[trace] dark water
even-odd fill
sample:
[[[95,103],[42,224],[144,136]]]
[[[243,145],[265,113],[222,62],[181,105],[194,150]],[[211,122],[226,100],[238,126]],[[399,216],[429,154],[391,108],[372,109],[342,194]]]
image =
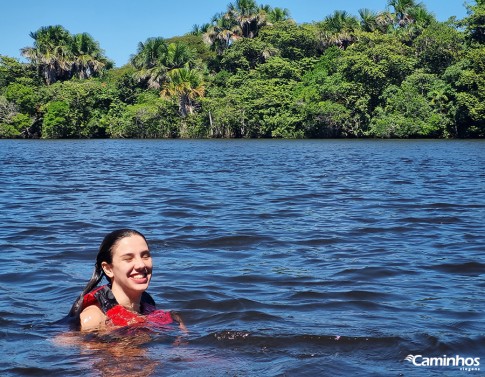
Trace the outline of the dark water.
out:
[[[0,376],[338,376],[407,376],[478,375],[484,371],[462,371],[458,366],[418,367],[404,360],[406,356],[479,358],[485,364],[485,141],[112,141],[0,141],[0,265]],[[128,333],[124,330],[98,338],[68,332],[61,320],[90,276],[97,248],[104,234],[119,227],[133,227],[144,233],[151,242],[156,270],[149,291],[162,308],[179,310],[191,333],[181,335],[177,330]]]

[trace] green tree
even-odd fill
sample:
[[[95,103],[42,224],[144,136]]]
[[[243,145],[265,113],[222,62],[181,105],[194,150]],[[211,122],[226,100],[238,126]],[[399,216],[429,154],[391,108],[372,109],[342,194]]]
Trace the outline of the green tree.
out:
[[[103,77],[103,82],[112,88],[113,94],[117,100],[127,104],[134,104],[139,94],[142,93],[145,89],[144,85],[136,78],[137,70],[131,65],[128,64],[122,67],[109,70]]]
[[[115,113],[111,113],[106,120],[109,125],[108,130],[109,135],[114,138],[158,138],[177,137],[179,134],[178,124],[173,120],[177,118],[176,108],[169,102],[159,98],[153,97],[142,102],[119,108]]]
[[[4,90],[4,94],[7,99],[17,105],[20,112],[28,114],[32,116],[36,114],[38,106],[40,102],[40,94],[38,88],[32,84],[32,80],[26,78],[24,79],[20,79],[13,83],[7,86]]]
[[[443,76],[448,83],[450,83],[456,92],[456,129],[459,137],[485,137],[485,48],[484,44],[485,40],[485,0],[475,0],[475,5],[466,4],[468,15],[458,24],[465,28],[465,36],[468,43],[463,58],[458,61],[446,70]]]
[[[379,137],[396,137],[400,138],[419,137],[440,137],[447,136],[447,128],[452,121],[446,114],[443,97],[437,99],[437,93],[441,89],[444,96],[445,84],[434,75],[423,73],[418,71],[409,76],[400,86],[390,85],[384,92],[382,97],[383,105],[376,108],[368,134]]]
[[[264,64],[259,65],[256,70],[261,78],[266,79],[279,79],[289,81],[300,81],[304,72],[302,72],[302,68],[298,62],[293,61],[276,56],[271,58]]]
[[[131,58],[130,62],[138,71],[135,76],[147,85],[148,88],[154,88],[159,89],[167,80],[167,74],[170,70],[177,69],[188,66],[193,62],[194,52],[184,44],[179,42],[167,44],[163,38],[150,38],[144,43],[140,42],[137,53]]]
[[[229,17],[224,14],[216,14],[213,18],[207,30],[203,35],[204,41],[210,45],[211,49],[218,54],[222,54],[226,49],[230,47],[233,42],[241,37],[239,23],[233,18]]]
[[[72,62],[71,69],[73,75],[81,79],[85,79],[90,77],[97,76],[106,68],[112,68],[113,63],[105,57],[103,52],[100,47],[98,42],[93,39],[92,36],[87,33],[81,33],[72,36],[71,46],[71,50],[74,58]]]
[[[234,2],[229,4],[226,16],[235,20],[238,24],[241,36],[245,38],[255,38],[258,34],[260,29],[267,24],[266,14],[257,4],[255,0],[237,0]]]
[[[433,73],[442,74],[448,67],[456,62],[462,57],[464,44],[464,39],[463,34],[458,31],[453,27],[445,23],[441,23],[435,22],[425,29],[421,35],[414,41],[413,47],[415,48],[418,61],[418,67],[425,68],[428,72]]]
[[[389,0],[388,5],[394,8],[394,13],[389,13],[392,19],[392,26],[390,30],[395,32],[398,37],[405,43],[408,45],[412,44],[414,39],[421,34],[421,33],[427,26],[436,21],[433,15],[429,12],[428,12],[423,3],[418,3],[414,0]]]
[[[308,57],[314,57],[318,55],[318,43],[314,27],[306,25],[298,25],[288,22],[279,22],[272,26],[262,29],[258,39],[265,43],[269,44],[278,50],[281,57],[293,60],[299,60]]]
[[[311,138],[333,138],[345,136],[345,129],[351,121],[351,111],[342,105],[331,101],[321,101],[309,104],[304,109],[304,123],[305,136]]]
[[[160,37],[155,38],[150,38],[144,42],[139,42],[137,52],[134,56],[131,57],[130,62],[139,72],[135,75],[142,81],[150,88],[159,88],[161,84],[165,79],[166,73],[168,70],[164,62],[168,53],[168,47],[164,39]]]
[[[30,116],[26,114],[25,114],[20,113],[15,115],[12,119],[12,127],[16,130],[16,134],[12,136],[17,136],[22,135],[20,136],[24,137],[29,134],[31,126],[32,126],[32,120]]]
[[[456,94],[455,102],[457,107],[456,114],[456,128],[457,136],[462,137],[485,137],[485,48],[482,44],[468,49],[465,58],[446,70],[443,77],[453,88]]]
[[[6,87],[10,84],[18,80],[35,80],[36,74],[34,70],[32,70],[30,65],[23,63],[21,63],[16,59],[6,56],[0,55],[0,92]],[[33,82],[32,85],[37,85],[37,82]]]
[[[176,97],[178,100],[180,114],[184,119],[189,114],[193,114],[193,111],[195,103],[195,99],[204,95],[205,88],[203,81],[199,72],[193,69],[185,68],[171,70],[168,74],[168,81],[162,86],[161,97]]]
[[[21,131],[16,123],[16,119],[17,120],[20,114],[17,107],[14,103],[8,101],[4,96],[0,96],[0,138],[12,138],[17,137],[21,135]]]
[[[30,35],[34,40],[34,47],[26,47],[21,50],[23,56],[30,60],[33,65],[36,66],[39,74],[47,85],[49,85],[59,80],[67,80],[74,76],[84,78],[95,76],[101,72],[103,68],[111,67],[112,63],[104,56],[97,42],[95,42],[90,35],[85,33],[73,36],[64,28],[61,25],[42,27],[35,32],[31,32]]]
[[[363,8],[358,11],[360,18],[360,25],[362,30],[366,32],[372,32],[376,30],[378,30],[379,26],[378,19],[378,14],[366,8]]]
[[[205,23],[205,24],[198,25],[200,24],[194,24],[190,33],[191,35],[198,36],[202,36],[205,32],[206,34],[208,30],[211,26],[211,24],[209,23]]]
[[[336,46],[340,48],[345,49],[356,40],[355,31],[360,30],[360,24],[357,18],[349,14],[345,11],[336,11],[331,15],[326,17],[323,22],[319,23],[318,25],[320,41],[324,49],[330,46]]]
[[[75,136],[75,131],[70,120],[70,109],[68,103],[61,101],[54,101],[52,102],[48,102],[43,108],[44,113],[42,131],[42,138],[52,139],[59,138],[67,138]]]
[[[203,104],[203,113],[207,114],[209,134],[219,137],[240,137],[249,138],[272,137],[298,137],[302,134],[297,129],[299,121],[298,107],[293,101],[293,93],[296,81],[288,78],[294,74],[296,79],[299,75],[296,63],[289,62],[279,58],[273,58],[249,72],[239,71],[225,80],[221,80],[221,86],[212,86]],[[278,67],[285,71],[290,76],[286,77],[273,77],[273,73]],[[229,75],[225,73],[225,78]]]
[[[342,57],[346,53],[335,47],[328,49],[311,71],[305,74],[302,81],[295,92],[296,100],[299,104],[303,117],[307,137],[362,137],[367,127],[370,102],[370,96],[366,93],[366,89],[361,83],[350,81],[339,71]]]
[[[209,25],[204,26],[205,33],[203,35],[205,40],[217,54],[221,54],[233,44],[233,42],[243,38],[254,38],[258,36],[259,32],[264,26],[268,24],[267,13],[262,7],[258,7],[257,3],[253,0],[237,0],[227,5],[227,12],[216,14]],[[194,31],[199,32],[198,26]]]
[[[34,40],[34,47],[26,47],[21,50],[23,56],[30,60],[32,64],[36,66],[41,77],[43,77],[45,83],[49,85],[60,79],[69,78],[70,67],[73,56],[70,50],[71,40],[71,36],[69,32],[60,25],[43,27],[35,32],[31,32],[30,35]]]
[[[166,43],[169,44],[173,43],[187,46],[188,49],[192,51],[195,59],[201,62],[207,62],[212,59],[214,59],[215,55],[204,41],[202,33],[194,35],[192,34],[186,34],[182,36],[177,36],[166,39]],[[202,63],[194,63],[197,65]]]
[[[49,131],[48,138],[81,138],[104,137],[106,134],[105,126],[101,120],[109,111],[113,102],[117,102],[117,92],[113,87],[103,82],[96,80],[69,80],[71,81],[59,82],[47,87],[43,91],[44,111],[51,111],[49,103],[56,103],[53,121],[61,118],[59,115],[60,102],[63,110],[66,105],[68,110],[67,114],[63,116],[65,124],[56,126],[56,127],[49,125]],[[43,127],[43,137],[45,136]]]
[[[468,14],[466,18],[462,20],[460,24],[465,27],[466,35],[470,42],[474,42],[482,44],[485,43],[485,0],[475,0],[475,5],[466,4]]]
[[[290,17],[290,11],[286,8],[282,8],[276,7],[274,8],[268,5],[263,5],[265,6],[260,6],[260,9],[264,11],[266,15],[268,21],[273,24],[278,22],[291,21],[293,22]]]
[[[220,65],[221,68],[227,71],[235,73],[240,69],[248,71],[255,68],[256,66],[265,62],[272,56],[276,55],[277,51],[273,46],[258,39],[241,39],[233,44],[230,49],[228,49],[223,53]]]
[[[400,27],[405,27],[413,23],[424,21],[425,13],[420,12],[425,9],[423,3],[418,3],[414,0],[389,0],[387,5],[391,6],[394,10],[393,16],[395,17],[395,24]]]
[[[16,105],[12,102],[8,101],[6,97],[2,96],[0,96],[0,123],[10,123],[10,121],[17,113],[18,115],[18,109]]]
[[[370,95],[371,101],[370,109],[372,110],[378,103],[378,98],[389,84],[399,85],[410,74],[414,71],[416,64],[416,59],[413,55],[413,50],[391,35],[385,35],[370,33],[362,33],[359,37],[359,43],[353,45],[346,50],[339,62],[339,70],[342,74],[345,80],[361,84],[365,88],[365,92]]]

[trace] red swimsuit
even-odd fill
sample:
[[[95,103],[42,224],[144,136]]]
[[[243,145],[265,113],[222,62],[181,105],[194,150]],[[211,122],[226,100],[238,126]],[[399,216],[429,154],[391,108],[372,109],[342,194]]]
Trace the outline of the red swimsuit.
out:
[[[173,323],[172,313],[156,309],[154,301],[148,293],[144,292],[141,299],[140,306],[140,310],[141,314],[137,314],[130,311],[118,304],[109,286],[105,285],[95,289],[84,296],[82,306],[82,310],[91,305],[98,305],[103,312],[108,318],[111,323],[116,326],[126,326],[140,323],[144,323],[161,326]]]

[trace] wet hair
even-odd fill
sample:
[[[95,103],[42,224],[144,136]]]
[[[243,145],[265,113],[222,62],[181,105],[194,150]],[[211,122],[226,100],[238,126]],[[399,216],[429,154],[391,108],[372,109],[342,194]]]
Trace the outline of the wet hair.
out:
[[[91,291],[97,286],[104,276],[109,280],[110,280],[105,274],[102,265],[103,262],[112,263],[113,253],[113,248],[121,239],[135,235],[140,236],[147,242],[143,234],[133,229],[119,229],[107,234],[104,238],[99,248],[93,273],[91,278],[82,292],[71,307],[68,317],[78,319],[81,312],[84,296]]]

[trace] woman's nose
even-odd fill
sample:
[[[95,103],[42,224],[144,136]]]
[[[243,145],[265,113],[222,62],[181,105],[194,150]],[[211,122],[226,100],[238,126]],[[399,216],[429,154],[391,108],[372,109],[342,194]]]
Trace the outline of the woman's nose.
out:
[[[145,263],[142,258],[136,258],[135,263],[135,268],[138,269],[144,269],[145,267]]]

